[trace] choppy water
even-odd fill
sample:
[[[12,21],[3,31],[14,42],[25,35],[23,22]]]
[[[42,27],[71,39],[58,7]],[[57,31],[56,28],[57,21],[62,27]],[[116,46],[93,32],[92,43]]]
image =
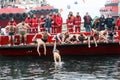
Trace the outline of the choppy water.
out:
[[[1,56],[0,59],[0,80],[120,80],[120,56],[113,56],[115,57],[109,56],[62,56],[62,60],[63,62],[61,67],[58,67],[56,68],[53,61],[52,56],[44,57],[29,56],[21,57],[5,57]]]

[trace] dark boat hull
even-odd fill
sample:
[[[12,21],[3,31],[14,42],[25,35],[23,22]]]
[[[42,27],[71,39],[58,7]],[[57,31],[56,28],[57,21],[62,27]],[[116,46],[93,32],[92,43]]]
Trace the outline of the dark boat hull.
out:
[[[91,48],[88,48],[87,44],[65,44],[57,45],[57,49],[60,50],[60,54],[63,55],[100,55],[113,54],[115,55],[120,54],[120,45],[117,43],[100,43],[99,42],[98,47],[97,46],[96,48],[94,44],[91,44]],[[38,55],[37,51],[36,47],[37,48],[36,46],[9,46],[11,47],[7,46],[4,46],[0,47],[0,55],[14,56],[18,56],[31,55]],[[47,55],[52,55],[53,45],[47,45]],[[43,49],[41,46],[40,51],[43,56]]]

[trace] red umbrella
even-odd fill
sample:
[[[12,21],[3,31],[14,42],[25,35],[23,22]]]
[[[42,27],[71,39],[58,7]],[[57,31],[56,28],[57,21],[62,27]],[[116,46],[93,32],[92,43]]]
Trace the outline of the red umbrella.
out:
[[[43,10],[50,9],[54,9],[54,7],[52,6],[44,6],[40,7],[36,7],[35,10]]]
[[[4,13],[8,14],[11,13],[15,14],[16,13],[25,13],[27,11],[25,9],[19,8],[4,8],[0,9],[0,14]]]

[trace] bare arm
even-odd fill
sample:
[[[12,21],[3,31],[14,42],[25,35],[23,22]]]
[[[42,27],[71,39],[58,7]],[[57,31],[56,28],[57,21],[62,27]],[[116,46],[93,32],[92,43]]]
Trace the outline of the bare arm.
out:
[[[55,41],[53,50],[57,49],[56,48],[56,41]]]
[[[33,42],[38,34],[37,32],[32,39]]]

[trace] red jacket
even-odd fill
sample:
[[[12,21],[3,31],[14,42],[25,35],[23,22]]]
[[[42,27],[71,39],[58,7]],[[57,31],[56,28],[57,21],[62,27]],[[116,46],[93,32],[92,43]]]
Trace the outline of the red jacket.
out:
[[[53,20],[52,25],[55,25],[53,26],[57,25],[57,16],[53,15],[52,18]]]
[[[32,18],[31,22],[32,20],[32,27],[38,27],[38,19],[36,18]]]
[[[62,17],[58,16],[56,18],[56,23],[59,27],[60,26],[63,24],[63,20]]]
[[[46,27],[44,26],[45,22],[44,18],[42,18],[42,20],[41,18],[39,22],[40,24],[40,28]]]
[[[31,25],[31,18],[27,18],[25,19],[25,23],[27,23],[30,27]]]
[[[80,26],[81,24],[81,17],[80,16],[76,16],[74,19],[74,22],[75,26]]]
[[[74,23],[73,19],[67,19],[66,21],[67,27],[71,27],[75,24]]]
[[[120,18],[117,18],[116,22],[116,26],[120,27]]]

